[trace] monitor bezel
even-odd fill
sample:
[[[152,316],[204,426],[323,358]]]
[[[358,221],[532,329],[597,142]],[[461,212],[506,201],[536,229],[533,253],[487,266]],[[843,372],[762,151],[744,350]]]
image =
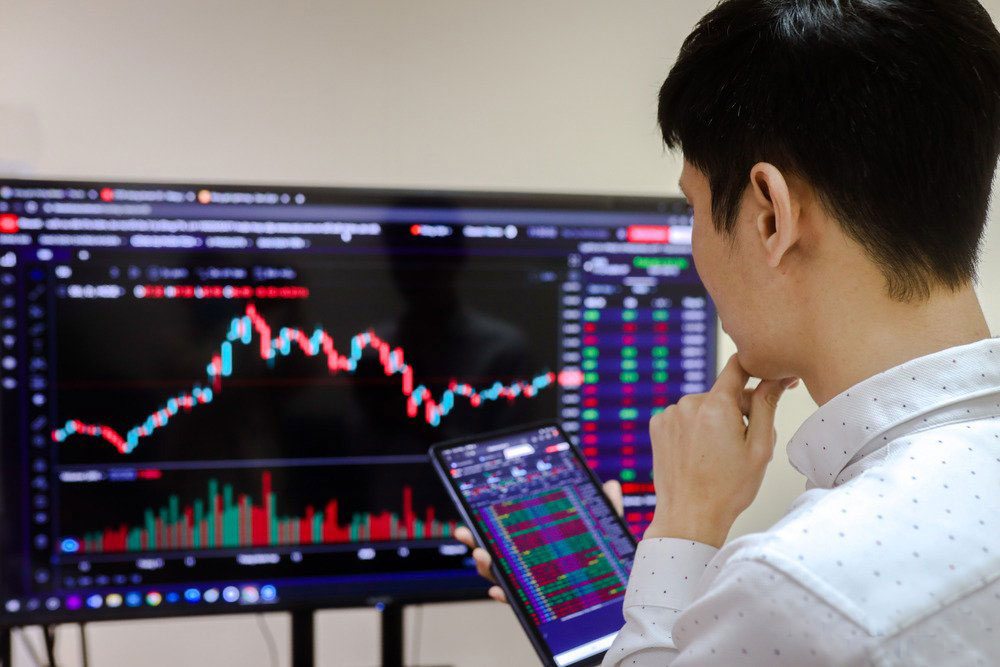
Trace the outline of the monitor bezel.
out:
[[[640,213],[690,216],[690,207],[684,198],[671,195],[621,194],[539,191],[385,188],[286,183],[228,183],[223,181],[137,180],[114,178],[6,177],[0,176],[0,186],[31,188],[94,188],[214,190],[236,192],[286,191],[305,194],[307,203],[321,203],[408,208],[456,208],[478,207],[494,209]],[[42,623],[93,622],[231,614],[300,611],[378,606],[384,604],[407,604],[485,600],[488,585],[471,570],[456,569],[442,570],[440,592],[428,593],[402,590],[398,581],[389,578],[374,585],[370,594],[325,595],[309,602],[295,600],[253,604],[186,605],[183,601],[170,605],[92,609],[84,605],[74,611],[61,608],[52,612],[41,605],[32,612],[24,608],[12,613],[0,607],[0,627],[13,627]],[[716,312],[712,304],[713,343],[710,347],[709,369],[713,376],[717,368]],[[421,571],[421,575],[432,581],[437,578],[432,571]],[[184,587],[179,583],[161,588]],[[245,584],[249,577],[235,580]],[[219,587],[229,582],[212,582]],[[256,204],[262,209],[268,204]]]

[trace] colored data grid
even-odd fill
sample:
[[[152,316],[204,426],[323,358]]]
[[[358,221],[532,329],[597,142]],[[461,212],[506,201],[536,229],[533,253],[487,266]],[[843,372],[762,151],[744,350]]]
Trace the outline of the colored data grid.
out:
[[[707,304],[704,298],[679,293],[671,296],[652,293],[590,298],[580,317],[579,360],[584,383],[578,390],[580,445],[589,465],[604,477],[618,477],[632,502],[624,518],[635,536],[641,536],[653,514],[652,461],[647,425],[652,417],[687,394],[705,391],[709,380],[705,356],[711,348]],[[678,262],[684,258],[659,258],[665,265]]]
[[[508,557],[524,598],[534,610],[537,622],[546,622],[563,618],[623,595],[625,588],[623,579],[611,565],[605,553],[589,531],[577,505],[567,490],[561,489],[537,494],[518,500],[496,503],[490,508],[505,539],[511,547]]]
[[[403,516],[390,512],[353,514],[347,523],[341,524],[337,499],[330,500],[321,512],[307,506],[303,516],[280,516],[277,510],[279,502],[271,487],[271,472],[262,473],[262,503],[256,504],[245,494],[236,495],[231,484],[219,485],[217,480],[209,479],[206,500],[198,499],[182,508],[176,495],[170,496],[166,505],[157,509],[149,508],[144,511],[144,525],[130,527],[125,524],[86,534],[82,540],[70,537],[62,539],[62,552],[67,553],[105,553],[151,551],[178,549],[209,549],[266,546],[372,542],[405,539],[426,539],[448,537],[454,530],[456,522],[436,520],[434,507],[428,506],[420,519],[413,510],[412,488],[403,486]]]

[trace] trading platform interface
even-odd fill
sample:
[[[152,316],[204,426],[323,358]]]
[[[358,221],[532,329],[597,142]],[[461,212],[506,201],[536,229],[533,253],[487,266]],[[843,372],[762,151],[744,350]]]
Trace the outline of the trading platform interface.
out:
[[[561,418],[599,476],[623,480],[629,526],[639,532],[654,508],[646,423],[653,412],[708,385],[714,373],[714,313],[690,260],[690,215],[682,202],[656,199],[401,193],[339,190],[0,181],[0,431],[3,436],[0,597],[8,615],[169,613],[223,606],[363,601],[382,592],[432,597],[474,582],[467,552],[451,538],[458,519],[425,457],[429,444],[544,418]]]
[[[555,657],[557,665],[570,664],[608,649],[621,624],[623,599],[635,549],[635,544],[558,428],[546,426],[520,434],[491,439],[442,451],[443,464],[468,507],[472,520],[498,556],[499,565],[514,585],[513,592]]]

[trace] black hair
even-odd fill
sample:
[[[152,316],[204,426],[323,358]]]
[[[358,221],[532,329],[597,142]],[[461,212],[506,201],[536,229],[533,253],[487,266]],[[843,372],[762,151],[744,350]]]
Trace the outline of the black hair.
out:
[[[731,235],[753,164],[764,161],[805,180],[814,188],[826,208],[881,268],[893,299],[926,298],[937,285],[956,289],[974,280],[1000,145],[1000,35],[986,10],[975,0],[723,0],[700,21],[687,40],[660,91],[658,118],[666,146],[682,150],[686,159],[709,177],[715,229]]]

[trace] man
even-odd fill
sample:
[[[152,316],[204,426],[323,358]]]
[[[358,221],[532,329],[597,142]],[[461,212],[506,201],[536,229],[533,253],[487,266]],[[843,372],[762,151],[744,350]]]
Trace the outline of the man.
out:
[[[738,350],[708,394],[687,397],[650,421],[658,507],[640,545],[625,600],[625,625],[603,661],[609,665],[785,664],[1000,665],[1000,340],[992,340],[972,285],[1000,144],[1000,37],[988,14],[976,0],[724,0],[694,28],[659,94],[659,120],[667,146],[685,152],[681,186],[694,209],[693,249],[697,267]],[[787,445],[790,462],[809,480],[787,515],[768,531],[724,543],[733,522],[756,496],[775,443],[773,415],[782,391],[800,378],[820,406]],[[481,572],[488,572],[488,556],[476,550]],[[765,378],[754,390],[744,389],[750,376]]]

